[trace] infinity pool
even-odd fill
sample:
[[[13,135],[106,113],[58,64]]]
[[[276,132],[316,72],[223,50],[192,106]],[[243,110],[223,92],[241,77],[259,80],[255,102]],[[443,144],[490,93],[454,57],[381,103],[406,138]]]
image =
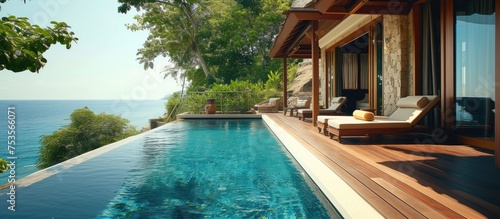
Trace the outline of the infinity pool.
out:
[[[13,218],[258,218],[329,218],[334,217],[332,208],[296,164],[279,141],[260,119],[241,119],[237,120],[186,120],[166,125],[142,135],[139,138],[70,168],[54,167],[53,170],[60,172],[26,187],[16,188],[16,212],[8,210],[8,190],[2,190],[0,194],[1,205],[0,214]]]

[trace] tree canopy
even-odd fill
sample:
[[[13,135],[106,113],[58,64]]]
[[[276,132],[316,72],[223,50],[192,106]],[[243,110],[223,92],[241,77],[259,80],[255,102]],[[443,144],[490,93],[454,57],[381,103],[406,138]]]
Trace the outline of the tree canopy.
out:
[[[42,28],[37,25],[33,25],[24,17],[8,16],[10,17],[3,17],[0,21],[0,70],[7,69],[16,72],[28,70],[32,72],[38,72],[47,63],[47,59],[43,55],[50,47],[50,46],[58,43],[66,46],[67,50],[71,47],[71,43],[79,40],[74,35],[74,33],[69,31],[70,26],[63,22],[51,22],[53,27]]]
[[[37,162],[38,168],[44,168],[48,167],[89,151],[139,133],[134,127],[130,125],[128,120],[116,115],[100,113],[102,114],[96,114],[86,107],[74,111],[70,117],[71,123],[52,133],[54,134],[42,136],[40,143],[42,145],[39,150],[40,155]]]
[[[118,11],[124,13],[134,8],[142,10],[143,14],[135,17],[137,22],[128,26],[132,30],[149,30],[149,35],[143,48],[139,49],[138,58],[146,67],[152,67],[154,59],[160,56],[166,57],[176,66],[166,69],[166,75],[176,76],[180,72],[188,77],[192,86],[206,86],[215,83],[229,84],[232,80],[242,79],[254,82],[267,80],[267,74],[271,71],[275,71],[281,69],[281,62],[277,60],[272,60],[267,56],[270,48],[284,18],[283,12],[290,8],[291,0],[229,0],[225,1],[215,0],[117,0],[120,4]]]

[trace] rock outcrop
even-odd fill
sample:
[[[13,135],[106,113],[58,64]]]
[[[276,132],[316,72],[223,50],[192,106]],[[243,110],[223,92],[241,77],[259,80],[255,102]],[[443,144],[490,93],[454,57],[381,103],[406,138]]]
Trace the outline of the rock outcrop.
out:
[[[312,64],[310,59],[307,59],[300,63],[299,62],[299,66],[295,79],[288,86],[288,93],[292,96],[299,96],[300,93],[303,93],[312,92]]]

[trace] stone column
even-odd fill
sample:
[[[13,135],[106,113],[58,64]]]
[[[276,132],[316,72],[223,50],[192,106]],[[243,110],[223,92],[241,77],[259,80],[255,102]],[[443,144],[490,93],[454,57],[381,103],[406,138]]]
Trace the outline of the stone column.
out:
[[[409,30],[408,25],[408,16],[402,15],[384,15],[383,22],[384,45],[383,54],[383,100],[384,104],[383,115],[391,115],[396,109],[396,102],[401,98],[407,96],[408,92],[409,76],[408,34]]]

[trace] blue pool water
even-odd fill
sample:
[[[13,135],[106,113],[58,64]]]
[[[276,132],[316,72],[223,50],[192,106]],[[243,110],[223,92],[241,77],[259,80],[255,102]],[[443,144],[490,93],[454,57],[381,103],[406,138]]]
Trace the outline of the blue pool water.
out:
[[[298,170],[279,141],[270,131],[262,120],[187,120],[166,125],[118,148],[67,169],[59,168],[61,172],[29,186],[16,189],[16,212],[8,211],[7,190],[0,191],[0,212],[1,218],[244,218],[330,218],[327,209],[306,182],[302,172]]]

